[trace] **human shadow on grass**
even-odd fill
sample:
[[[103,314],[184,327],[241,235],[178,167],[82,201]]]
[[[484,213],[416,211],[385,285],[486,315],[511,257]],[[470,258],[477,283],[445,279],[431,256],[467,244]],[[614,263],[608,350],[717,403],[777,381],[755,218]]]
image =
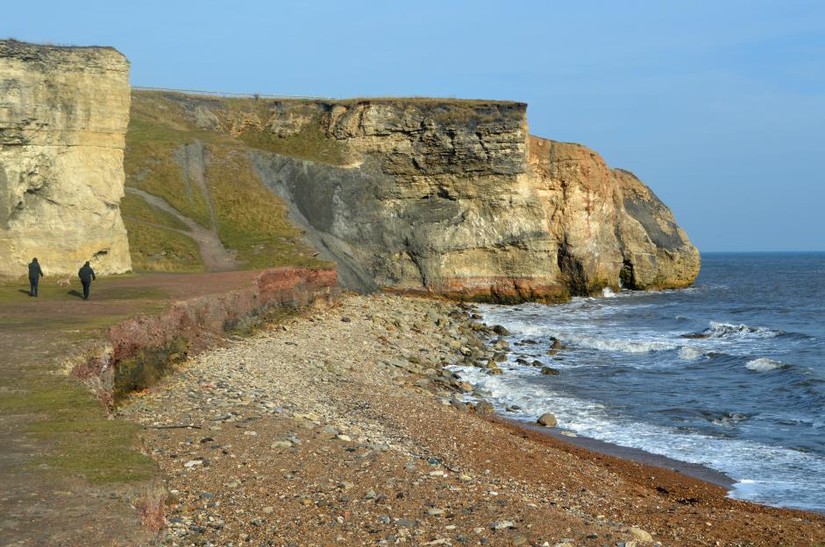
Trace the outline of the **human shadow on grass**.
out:
[[[31,296],[31,294],[29,290],[24,289],[20,289],[17,291],[28,296]]]
[[[73,289],[67,292],[68,295],[80,298],[83,298],[83,294],[77,290]]]

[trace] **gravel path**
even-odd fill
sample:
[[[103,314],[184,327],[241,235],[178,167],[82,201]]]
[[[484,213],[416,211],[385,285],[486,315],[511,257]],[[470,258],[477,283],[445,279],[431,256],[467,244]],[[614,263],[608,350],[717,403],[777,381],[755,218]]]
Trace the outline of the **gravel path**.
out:
[[[460,361],[488,363],[507,343],[472,321],[472,309],[435,301],[380,295],[344,298],[340,306],[275,325],[255,337],[204,354],[188,362],[159,387],[135,397],[120,409],[117,416],[144,424],[143,447],[162,466],[165,493],[158,491],[158,514],[165,501],[165,528],[159,541],[166,545],[605,545],[720,545],[825,544],[823,518],[799,512],[771,509],[727,499],[723,489],[670,471],[590,453],[536,432],[524,430],[487,414],[487,406],[463,404],[461,394],[472,389],[442,367]]]

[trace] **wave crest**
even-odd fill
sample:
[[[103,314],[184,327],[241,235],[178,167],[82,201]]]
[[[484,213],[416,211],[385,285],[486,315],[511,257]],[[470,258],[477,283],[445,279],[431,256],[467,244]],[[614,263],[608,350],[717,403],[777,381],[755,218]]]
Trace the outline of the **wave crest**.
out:
[[[755,372],[767,372],[773,370],[791,368],[789,364],[767,358],[757,358],[747,362],[745,366],[748,369]]]
[[[685,335],[688,338],[736,339],[755,338],[769,338],[782,335],[784,331],[770,329],[763,327],[753,327],[748,325],[742,324],[737,325],[728,323],[715,322],[711,322],[709,328],[697,333]]]
[[[578,346],[601,351],[608,351],[620,353],[644,353],[676,349],[678,346],[672,343],[656,340],[628,339],[605,338],[590,336],[572,336],[569,341]]]

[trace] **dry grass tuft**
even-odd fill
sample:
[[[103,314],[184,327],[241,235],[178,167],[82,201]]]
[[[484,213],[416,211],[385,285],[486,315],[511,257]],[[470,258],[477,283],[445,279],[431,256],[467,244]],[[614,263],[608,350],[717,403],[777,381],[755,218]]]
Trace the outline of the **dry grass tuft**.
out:
[[[163,484],[157,480],[152,480],[147,487],[143,497],[138,501],[137,506],[141,521],[144,527],[152,533],[159,534],[166,528],[165,509],[165,501],[167,493]]]

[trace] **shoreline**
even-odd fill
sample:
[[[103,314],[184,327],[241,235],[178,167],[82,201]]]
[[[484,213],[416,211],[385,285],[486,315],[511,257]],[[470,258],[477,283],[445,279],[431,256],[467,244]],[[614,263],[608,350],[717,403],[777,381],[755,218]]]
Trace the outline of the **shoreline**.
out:
[[[703,465],[686,462],[640,449],[623,446],[580,435],[570,436],[565,434],[563,430],[556,428],[549,428],[536,424],[532,424],[504,417],[518,426],[545,434],[562,443],[568,443],[576,447],[598,454],[617,458],[671,471],[724,488],[730,493],[737,482],[724,473]]]
[[[672,462],[635,453],[616,456],[614,447],[489,414],[481,406],[464,403],[461,395],[471,389],[444,366],[485,356],[485,328],[475,321],[473,307],[436,300],[385,295],[345,296],[337,306],[272,325],[257,335],[196,356],[150,391],[135,396],[117,412],[117,417],[143,424],[143,447],[161,467],[168,496],[163,544],[281,541],[302,544],[377,544],[603,545],[634,541],[638,544],[705,545],[740,543],[813,545],[825,543],[825,516],[805,511],[773,508],[727,497],[730,481],[704,469],[681,469]]]

